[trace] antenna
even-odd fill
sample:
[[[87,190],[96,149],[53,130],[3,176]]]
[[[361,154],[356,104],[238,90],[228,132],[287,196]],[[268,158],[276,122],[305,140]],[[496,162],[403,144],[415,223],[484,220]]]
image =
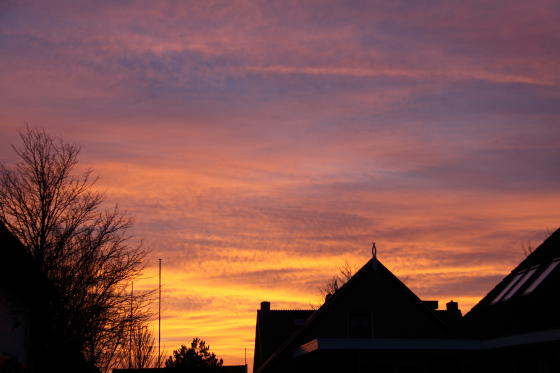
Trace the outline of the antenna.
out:
[[[162,367],[161,366],[161,335],[161,268],[162,260],[160,257],[159,262],[159,289],[158,310],[158,368]]]

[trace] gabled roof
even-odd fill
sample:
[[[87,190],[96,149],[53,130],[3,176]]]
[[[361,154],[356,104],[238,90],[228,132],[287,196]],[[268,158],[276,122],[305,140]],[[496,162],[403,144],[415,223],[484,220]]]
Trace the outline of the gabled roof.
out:
[[[284,358],[289,358],[291,353],[301,345],[318,338],[349,338],[349,327],[353,314],[360,315],[371,315],[371,333],[370,338],[435,338],[446,336],[448,331],[447,326],[403,283],[395,276],[380,262],[376,258],[372,258],[343,286],[324,303],[319,309],[309,316],[302,328],[291,336],[260,366],[255,366],[255,372],[262,372]]]
[[[557,230],[540,245],[509,274],[499,283],[464,317],[465,331],[471,335],[484,338],[524,333],[555,328],[560,328],[560,308],[558,300],[558,290],[560,286],[560,229]]]

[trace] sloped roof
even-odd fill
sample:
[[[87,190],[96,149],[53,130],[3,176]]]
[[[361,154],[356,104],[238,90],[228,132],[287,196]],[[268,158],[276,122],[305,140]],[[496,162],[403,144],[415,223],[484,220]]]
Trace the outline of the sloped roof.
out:
[[[35,297],[39,294],[43,294],[46,281],[37,264],[27,252],[25,248],[21,242],[0,222],[0,253],[1,257],[0,264],[0,289],[9,292],[29,301],[35,300]]]
[[[348,338],[347,331],[348,313],[354,311],[363,311],[370,312],[373,316],[373,338],[436,338],[446,336],[448,331],[447,326],[403,283],[395,276],[376,258],[372,258],[345,284],[322,305],[319,309],[309,316],[304,325],[300,330],[293,334],[260,366],[255,366],[255,372],[261,372],[284,358],[288,358],[290,353],[302,344],[317,338]]]
[[[292,334],[303,327],[305,320],[315,311],[311,310],[261,310],[257,311],[256,335],[255,340],[254,365],[255,369],[264,363],[277,348]]]
[[[558,229],[539,246],[486,295],[464,318],[464,329],[466,334],[482,338],[502,336],[556,328],[560,328],[560,308],[558,300],[558,289],[560,289],[560,229]]]

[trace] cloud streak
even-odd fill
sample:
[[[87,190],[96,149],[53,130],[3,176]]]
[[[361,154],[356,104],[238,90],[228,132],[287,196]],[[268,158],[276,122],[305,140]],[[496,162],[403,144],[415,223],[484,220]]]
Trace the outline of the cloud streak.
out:
[[[559,184],[560,107],[558,3],[544,0],[528,5],[525,1],[450,3],[308,1],[277,3],[241,0],[232,2],[76,2],[4,1],[0,8],[0,160],[9,164],[15,159],[8,145],[17,141],[17,132],[27,122],[82,145],[82,166],[94,168],[101,178],[97,188],[137,218],[134,233],[152,253],[139,289],[155,287],[157,258],[164,258],[164,342],[168,352],[196,335],[205,338],[228,364],[242,363],[244,346],[252,351],[256,307],[265,299],[282,308],[304,308],[317,303],[318,287],[332,276],[345,260],[358,267],[368,259],[370,242],[376,240],[382,261],[422,297],[458,300],[465,312],[522,258],[523,245],[541,242],[544,229],[558,227]]]

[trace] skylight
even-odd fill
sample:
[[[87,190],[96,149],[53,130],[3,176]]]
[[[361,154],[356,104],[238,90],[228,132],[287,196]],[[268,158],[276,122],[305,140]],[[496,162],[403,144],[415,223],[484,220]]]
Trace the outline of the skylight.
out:
[[[494,299],[491,303],[492,304],[494,304],[500,301],[505,294],[511,289],[511,287],[517,283],[523,274],[524,273],[517,273],[516,275],[500,293]]]
[[[535,288],[539,286],[542,281],[549,275],[560,262],[560,259],[556,259],[556,260],[549,264],[547,268],[540,274],[526,290],[523,295],[527,295],[531,293]]]
[[[505,295],[504,300],[506,300],[510,299],[529,278],[534,274],[538,267],[538,266],[532,268],[526,272],[523,276],[520,281],[518,281],[516,285]]]

